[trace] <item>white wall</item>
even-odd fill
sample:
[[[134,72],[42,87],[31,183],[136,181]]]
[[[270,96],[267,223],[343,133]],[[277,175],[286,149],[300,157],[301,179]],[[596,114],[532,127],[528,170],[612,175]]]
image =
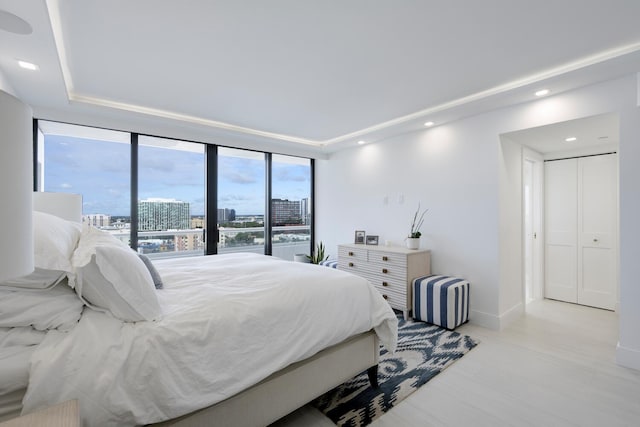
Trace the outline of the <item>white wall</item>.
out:
[[[497,287],[498,283],[498,235],[495,231],[498,224],[497,174],[489,172],[498,170],[497,134],[490,140],[474,137],[474,129],[483,128],[481,120],[471,120],[451,126],[442,126],[425,133],[398,136],[383,143],[368,145],[336,153],[329,161],[321,160],[316,161],[316,238],[324,241],[333,257],[337,254],[336,244],[353,241],[354,230],[361,229],[370,234],[377,234],[382,245],[387,240],[400,246],[408,234],[412,217],[419,204],[424,208],[429,208],[422,230],[421,246],[432,249],[432,271],[465,277],[474,284],[473,299],[476,320],[483,313],[498,313]],[[385,195],[389,198],[388,205],[383,204]],[[404,202],[398,201],[404,195]]]
[[[524,313],[525,304],[523,300],[523,246],[522,169],[523,150],[522,146],[503,137],[499,146],[499,256],[501,261],[500,268],[499,317],[498,324],[493,327],[502,328]]]
[[[17,98],[17,96],[14,89],[7,78],[3,71],[0,68],[0,90],[1,90],[12,95]]]
[[[338,243],[353,241],[353,231],[359,228],[400,245],[408,230],[411,216],[420,202],[429,209],[423,228],[422,247],[432,249],[433,272],[463,276],[471,282],[471,321],[494,329],[504,328],[521,310],[522,299],[521,250],[521,230],[514,231],[520,222],[521,157],[516,147],[501,143],[500,134],[608,112],[619,112],[621,119],[621,233],[624,237],[621,242],[621,346],[636,358],[640,349],[640,270],[640,263],[632,262],[640,253],[632,242],[640,241],[640,198],[639,194],[640,169],[634,165],[640,158],[640,119],[636,102],[637,82],[634,75],[465,119],[416,133],[400,135],[378,143],[342,151],[316,163],[316,238],[325,242],[331,255],[336,256]],[[400,203],[398,195],[404,195],[404,203]],[[390,201],[384,205],[384,196]]]
[[[619,162],[620,180],[620,322],[619,341],[617,351],[617,363],[640,370],[640,251],[639,247],[640,237],[640,169],[638,165],[640,158],[640,109],[636,107],[623,110],[621,116]],[[639,73],[636,105],[640,107],[640,75]]]

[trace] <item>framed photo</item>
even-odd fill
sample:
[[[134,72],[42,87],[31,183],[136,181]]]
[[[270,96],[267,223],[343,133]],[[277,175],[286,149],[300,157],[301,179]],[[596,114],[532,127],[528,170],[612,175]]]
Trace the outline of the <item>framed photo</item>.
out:
[[[356,230],[355,233],[355,238],[354,243],[357,244],[364,244],[365,242],[365,231],[360,230]]]
[[[366,238],[366,244],[369,245],[378,245],[378,235],[367,235]]]

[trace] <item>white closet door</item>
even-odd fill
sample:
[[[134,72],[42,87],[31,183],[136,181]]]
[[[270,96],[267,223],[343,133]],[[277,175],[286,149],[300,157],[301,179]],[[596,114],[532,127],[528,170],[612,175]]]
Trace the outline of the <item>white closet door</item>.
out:
[[[577,179],[577,159],[569,159],[545,162],[545,226],[546,230],[545,257],[545,297],[570,302],[577,302],[577,208],[578,204],[577,195],[578,186]]]
[[[617,257],[616,251],[617,197],[617,158],[615,154],[581,158],[578,164],[578,240],[578,278],[577,303],[607,309],[614,309],[616,297]]]

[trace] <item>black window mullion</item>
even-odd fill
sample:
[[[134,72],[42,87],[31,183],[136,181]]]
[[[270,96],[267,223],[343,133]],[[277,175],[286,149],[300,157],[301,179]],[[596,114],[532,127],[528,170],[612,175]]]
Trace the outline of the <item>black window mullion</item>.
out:
[[[218,146],[206,144],[205,149],[206,158],[205,175],[205,198],[206,202],[205,211],[205,255],[212,255],[217,254],[217,244],[219,239],[218,232],[218,208],[217,204],[218,198]]]
[[[310,250],[309,254],[313,256],[313,251],[315,247],[315,210],[316,212],[315,205],[315,163],[314,159],[310,159],[310,194],[311,202],[309,208],[311,210],[310,221]]]
[[[38,120],[34,118],[32,122],[33,152],[32,151],[33,157],[32,161],[33,165],[33,191],[36,192],[40,190],[40,184],[38,178],[39,173],[38,166]]]
[[[130,214],[130,247],[137,251],[138,247],[138,133],[130,133],[131,157],[131,169],[130,192],[131,199]]]
[[[272,225],[271,216],[272,205],[271,201],[272,197],[272,153],[265,153],[265,207],[264,224],[265,246],[264,250],[266,255],[272,255]]]

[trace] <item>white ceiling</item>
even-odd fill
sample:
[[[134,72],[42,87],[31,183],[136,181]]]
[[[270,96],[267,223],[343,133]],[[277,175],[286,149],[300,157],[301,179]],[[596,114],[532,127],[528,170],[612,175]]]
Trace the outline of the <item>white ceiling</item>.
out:
[[[601,153],[611,151],[617,151],[619,144],[619,118],[617,114],[611,113],[573,120],[507,133],[502,136],[514,142],[518,143],[542,154],[547,158],[563,157],[564,155]],[[567,141],[568,138],[574,138],[573,140]]]
[[[162,0],[32,0],[26,1],[0,0],[0,9],[15,14],[31,24],[34,33],[25,36],[0,29],[0,68],[18,95],[45,118],[53,111],[127,119],[127,123],[167,123],[208,130],[213,134],[227,134],[329,150],[350,145],[361,139],[375,141],[394,133],[420,128],[427,119],[439,123],[510,103],[531,100],[533,91],[546,86],[556,93],[640,70],[640,0],[494,0],[476,1],[378,0],[272,1],[196,0],[185,2]],[[16,58],[38,63],[40,70],[32,73],[17,67]]]

